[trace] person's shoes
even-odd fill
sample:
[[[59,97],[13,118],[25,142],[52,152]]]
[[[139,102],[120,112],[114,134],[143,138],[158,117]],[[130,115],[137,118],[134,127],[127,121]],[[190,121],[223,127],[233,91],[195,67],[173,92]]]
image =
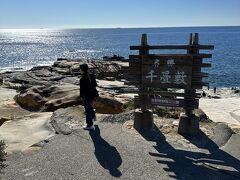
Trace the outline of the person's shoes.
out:
[[[94,130],[94,126],[93,125],[91,126],[83,126],[83,129],[86,130]]]

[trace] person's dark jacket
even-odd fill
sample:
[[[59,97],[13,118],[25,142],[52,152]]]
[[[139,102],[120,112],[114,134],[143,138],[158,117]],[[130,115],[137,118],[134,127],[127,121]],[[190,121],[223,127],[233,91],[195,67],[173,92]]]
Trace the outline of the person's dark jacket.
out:
[[[92,100],[96,97],[98,97],[98,91],[96,89],[97,83],[94,75],[92,74],[83,74],[80,80],[80,97],[82,97],[84,99],[88,100]]]

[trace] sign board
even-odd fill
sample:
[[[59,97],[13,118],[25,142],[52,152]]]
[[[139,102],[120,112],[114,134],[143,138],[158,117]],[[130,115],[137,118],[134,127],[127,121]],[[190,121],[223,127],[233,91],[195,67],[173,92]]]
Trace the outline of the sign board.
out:
[[[134,103],[139,106],[141,106],[143,102],[148,106],[151,107],[157,106],[168,107],[178,107],[185,108],[189,106],[196,108],[198,108],[198,105],[199,101],[197,99],[191,100],[190,101],[185,99],[175,98],[156,97],[152,96],[144,97],[138,97],[140,96],[134,98]]]
[[[143,33],[140,46],[131,46],[130,50],[138,50],[140,54],[129,55],[129,59],[124,62],[129,62],[129,66],[122,69],[125,73],[124,76],[127,80],[125,84],[137,86],[138,90],[137,93],[139,96],[135,98],[136,104],[140,106],[143,112],[146,109],[145,106],[183,107],[189,114],[194,108],[198,108],[199,103],[196,89],[200,89],[209,83],[205,83],[203,78],[208,75],[200,70],[205,67],[211,67],[211,64],[202,62],[204,58],[212,58],[211,54],[200,53],[200,49],[213,49],[215,46],[207,45],[199,45],[199,40],[197,32],[194,37],[190,33],[189,44],[187,45],[158,45],[152,46],[147,44],[147,35]],[[175,50],[183,50],[186,52],[166,54],[151,54],[149,50],[162,50],[160,49]],[[176,94],[169,91],[169,88],[178,89],[184,89],[183,99],[179,98]]]
[[[159,98],[149,98],[149,104],[155,106],[159,106],[174,107],[184,107],[184,99],[175,99]]]
[[[171,88],[179,88],[186,89],[191,87],[192,65],[192,59],[188,57],[184,58],[186,59],[176,59],[172,58],[168,59],[159,59],[139,60],[139,62],[129,62],[129,71],[128,76],[130,76],[129,78],[135,79],[137,81],[145,86],[150,87]]]
[[[143,85],[149,86],[151,87],[155,86],[173,88],[182,88],[182,89],[191,87],[191,67],[180,67],[172,69],[162,66],[164,67],[156,69],[154,68],[150,68],[149,70],[145,71],[143,71],[142,77],[142,81]]]

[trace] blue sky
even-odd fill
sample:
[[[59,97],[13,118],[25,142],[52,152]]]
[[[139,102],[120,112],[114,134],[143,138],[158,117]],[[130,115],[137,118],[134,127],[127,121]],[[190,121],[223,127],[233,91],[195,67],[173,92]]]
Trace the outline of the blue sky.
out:
[[[240,26],[240,0],[0,0],[0,28],[87,28],[122,27],[167,27],[190,26]]]

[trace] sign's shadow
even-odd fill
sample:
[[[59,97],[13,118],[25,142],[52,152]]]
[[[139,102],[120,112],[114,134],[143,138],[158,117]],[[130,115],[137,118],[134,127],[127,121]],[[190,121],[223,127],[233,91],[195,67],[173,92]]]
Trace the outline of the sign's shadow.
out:
[[[191,151],[191,149],[188,150],[178,149],[175,148],[167,142],[165,137],[159,130],[155,125],[154,131],[138,131],[146,140],[151,141],[157,143],[154,146],[158,153],[149,152],[150,155],[156,157],[158,163],[168,167],[163,169],[168,172],[170,177],[177,179],[192,179],[196,180],[209,179],[216,179],[216,177],[222,177],[219,179],[240,179],[240,161],[229,154],[223,151],[207,136],[202,132],[200,136],[208,143],[204,148],[209,150],[209,154],[205,153]],[[187,139],[198,147],[198,143],[194,143],[197,141],[191,141],[191,137]],[[202,146],[198,148],[203,148]]]

